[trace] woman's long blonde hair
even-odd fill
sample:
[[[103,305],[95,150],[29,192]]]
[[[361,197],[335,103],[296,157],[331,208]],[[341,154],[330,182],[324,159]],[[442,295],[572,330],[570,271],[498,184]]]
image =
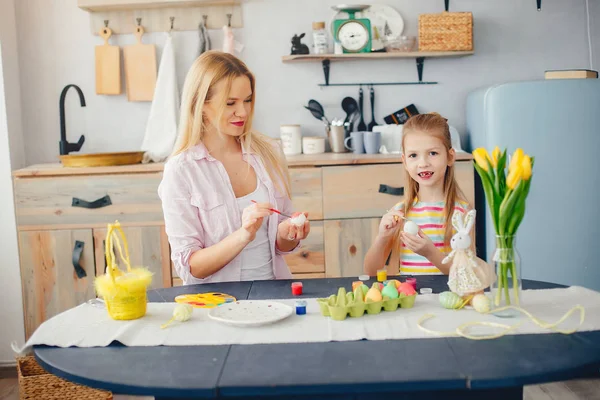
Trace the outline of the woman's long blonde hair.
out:
[[[407,136],[423,134],[432,136],[441,140],[447,152],[448,157],[451,157],[450,151],[452,148],[451,137],[447,120],[437,113],[431,113],[427,114],[419,114],[412,117],[407,120],[403,127],[402,148],[405,154],[405,140]],[[455,206],[456,201],[462,201],[466,202],[466,198],[460,188],[455,178],[454,162],[452,165],[447,167],[444,179],[445,204],[444,209],[444,245],[448,247],[453,233],[451,221]],[[419,189],[419,183],[413,179],[405,167],[405,186],[403,208],[404,215],[407,215],[415,202]],[[399,265],[401,248],[401,239],[400,234],[403,228],[403,222],[398,227],[397,232],[394,236],[392,243],[392,255],[390,261],[390,265]]]
[[[244,126],[244,131],[239,138],[241,145],[246,149],[255,153],[260,157],[267,172],[279,192],[291,198],[290,180],[286,160],[276,141],[265,135],[253,131],[252,127],[255,99],[255,78],[243,61],[228,53],[213,50],[204,53],[195,60],[186,77],[183,89],[178,138],[172,156],[179,154],[193,147],[202,141],[207,128],[203,116],[203,108],[206,102],[215,99],[214,88],[216,84],[222,81],[226,82],[224,94],[221,99],[216,99],[221,101],[217,114],[217,121],[221,120],[226,108],[227,97],[235,78],[244,76],[249,79],[252,91],[251,108]]]

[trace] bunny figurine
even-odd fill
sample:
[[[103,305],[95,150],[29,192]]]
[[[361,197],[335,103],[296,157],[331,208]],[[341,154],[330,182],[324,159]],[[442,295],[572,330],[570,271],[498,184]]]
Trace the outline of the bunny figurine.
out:
[[[452,223],[457,232],[452,238],[450,243],[452,250],[448,256],[443,259],[442,263],[446,264],[452,261],[449,272],[449,276],[448,285],[451,291],[463,296],[480,292],[491,285],[495,281],[496,277],[492,267],[484,261],[474,255],[470,248],[472,243],[470,233],[475,221],[476,210],[472,210],[467,213],[463,222],[462,217],[463,213],[457,210],[453,213]]]
[[[309,54],[309,49],[307,45],[300,42],[303,37],[304,39],[305,33],[303,33],[299,35],[294,34],[294,35],[291,40],[292,45],[291,50],[291,55],[302,54]]]

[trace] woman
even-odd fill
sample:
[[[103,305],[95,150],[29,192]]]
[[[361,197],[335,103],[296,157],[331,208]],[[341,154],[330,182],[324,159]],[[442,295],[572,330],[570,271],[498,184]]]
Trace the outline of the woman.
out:
[[[247,280],[284,279],[292,277],[283,256],[297,248],[300,241],[308,235],[310,228],[309,222],[295,221],[273,212],[273,207],[284,214],[291,215],[290,184],[285,158],[276,142],[264,135],[251,131],[255,97],[255,79],[244,63],[232,55],[216,51],[210,51],[203,54],[195,61],[187,75],[183,90],[179,134],[173,154],[165,166],[163,178],[159,190],[172,257],[176,271],[185,284]]]

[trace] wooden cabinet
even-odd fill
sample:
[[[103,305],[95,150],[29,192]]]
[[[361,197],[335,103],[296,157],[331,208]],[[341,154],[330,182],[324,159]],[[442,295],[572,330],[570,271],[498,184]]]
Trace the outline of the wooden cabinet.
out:
[[[19,246],[23,299],[25,330],[26,338],[29,338],[36,328],[46,319],[95,297],[94,280],[96,271],[94,263],[94,247],[92,229],[77,229],[75,230],[60,230],[26,231],[19,232]],[[79,277],[74,265],[74,257],[87,276]],[[81,251],[75,250],[76,243],[80,247]]]

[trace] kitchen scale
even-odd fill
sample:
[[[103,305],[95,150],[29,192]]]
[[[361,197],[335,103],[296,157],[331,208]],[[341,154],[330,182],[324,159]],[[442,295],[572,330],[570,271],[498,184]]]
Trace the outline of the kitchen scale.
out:
[[[349,5],[343,4],[331,7],[333,10],[339,12],[346,12],[349,18],[343,19],[337,19],[333,20],[333,35],[335,40],[340,43],[344,53],[367,53],[371,52],[372,39],[371,30],[371,21],[367,18],[356,18],[355,13],[368,9],[371,5]]]

